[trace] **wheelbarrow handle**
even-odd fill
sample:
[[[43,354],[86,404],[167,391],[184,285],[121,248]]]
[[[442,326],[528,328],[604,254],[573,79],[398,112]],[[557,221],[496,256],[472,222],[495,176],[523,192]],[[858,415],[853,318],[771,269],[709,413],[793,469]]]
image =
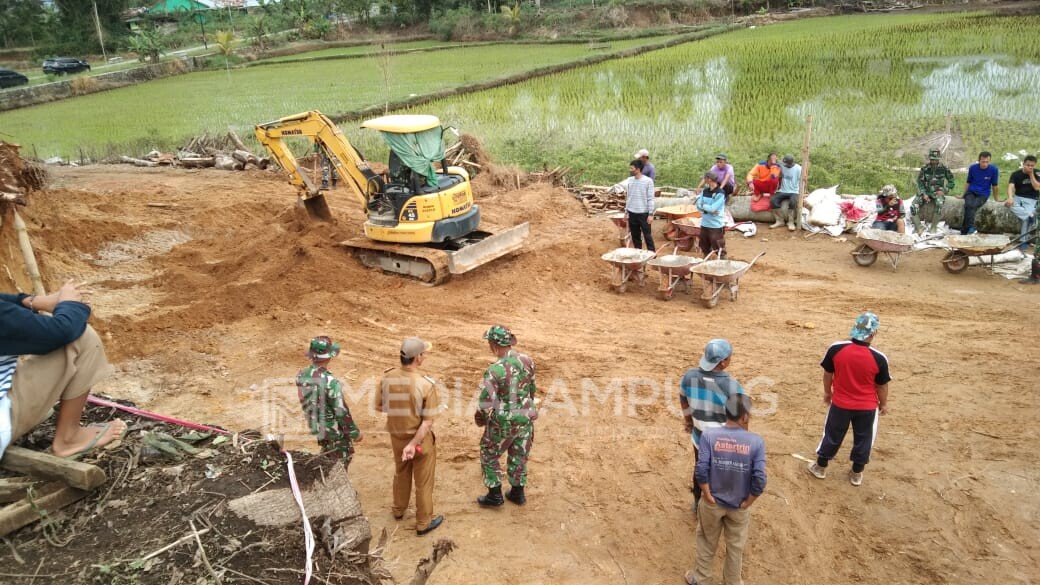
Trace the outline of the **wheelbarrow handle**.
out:
[[[745,271],[750,269],[759,258],[766,254],[766,251],[762,251],[752,259]]]
[[[713,255],[721,257],[720,256],[721,252],[717,249],[710,251],[704,258],[703,261],[709,261]]]

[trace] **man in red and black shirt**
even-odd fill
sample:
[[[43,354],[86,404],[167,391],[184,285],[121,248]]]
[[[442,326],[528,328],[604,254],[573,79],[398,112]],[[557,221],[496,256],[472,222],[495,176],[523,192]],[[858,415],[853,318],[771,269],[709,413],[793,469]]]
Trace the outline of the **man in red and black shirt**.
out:
[[[871,449],[876,436],[878,417],[887,413],[888,385],[890,378],[887,356],[870,346],[879,328],[879,319],[875,313],[865,312],[858,316],[850,334],[851,340],[832,344],[821,363],[823,370],[824,403],[829,405],[823,437],[817,449],[818,460],[809,465],[809,472],[821,480],[825,477],[829,461],[834,458],[850,426],[853,430],[853,446],[851,452],[852,469],[849,475],[850,482],[856,486],[861,484],[864,467],[869,462]]]

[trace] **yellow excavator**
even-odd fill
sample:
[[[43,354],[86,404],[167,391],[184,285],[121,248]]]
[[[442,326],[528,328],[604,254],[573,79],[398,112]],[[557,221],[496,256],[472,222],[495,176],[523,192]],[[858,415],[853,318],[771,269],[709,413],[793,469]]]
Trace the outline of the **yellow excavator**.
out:
[[[289,182],[297,188],[303,204],[312,217],[328,220],[332,216],[324,194],[344,183],[367,213],[363,237],[342,242],[363,264],[390,272],[414,277],[431,284],[439,284],[454,274],[464,273],[520,248],[529,233],[528,222],[503,230],[481,226],[479,206],[474,203],[469,175],[465,168],[446,165],[443,135],[445,130],[437,117],[430,115],[389,115],[366,121],[360,127],[381,132],[390,149],[388,171],[377,173],[330,119],[319,111],[309,111],[256,126],[255,136],[288,174]],[[287,142],[286,138],[305,138],[311,143],[317,156],[311,172],[302,168]]]

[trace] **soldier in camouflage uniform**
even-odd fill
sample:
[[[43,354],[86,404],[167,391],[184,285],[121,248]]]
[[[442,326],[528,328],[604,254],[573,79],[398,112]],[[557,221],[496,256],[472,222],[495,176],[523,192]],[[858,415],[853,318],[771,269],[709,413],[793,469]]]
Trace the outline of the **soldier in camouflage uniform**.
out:
[[[517,339],[505,326],[497,325],[490,328],[483,336],[489,343],[490,349],[499,359],[488,367],[481,382],[478,409],[473,416],[477,425],[485,428],[480,444],[480,459],[484,482],[488,489],[488,495],[477,497],[478,505],[490,507],[501,506],[506,498],[520,506],[526,502],[524,491],[527,477],[527,463],[534,436],[533,422],[538,416],[536,400],[535,367],[531,358],[512,349]],[[507,452],[507,475],[512,488],[504,498],[501,489],[501,456]]]
[[[354,443],[362,441],[362,436],[350,413],[342,394],[342,383],[326,368],[331,360],[338,355],[341,347],[326,336],[320,336],[311,340],[309,350],[306,354],[312,363],[298,373],[296,380],[300,402],[311,432],[317,439],[323,454],[342,461],[345,468],[348,468],[355,450]]]
[[[942,216],[941,212],[945,197],[954,187],[954,179],[950,170],[941,162],[941,152],[937,149],[931,149],[929,153],[929,163],[921,167],[917,180],[918,193],[911,207],[911,220],[918,235],[925,233],[923,228],[922,219],[929,222],[929,232],[936,233],[937,225]]]

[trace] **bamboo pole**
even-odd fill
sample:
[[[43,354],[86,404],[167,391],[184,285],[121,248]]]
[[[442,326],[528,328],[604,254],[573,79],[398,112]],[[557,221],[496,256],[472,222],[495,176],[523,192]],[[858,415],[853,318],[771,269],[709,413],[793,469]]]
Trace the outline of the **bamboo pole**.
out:
[[[808,114],[806,118],[806,130],[802,150],[802,172],[799,187],[799,192],[797,204],[797,226],[799,231],[802,230],[802,212],[807,189],[807,183],[810,170],[810,148],[812,124],[812,115]]]
[[[26,269],[30,277],[33,287],[34,294],[42,296],[46,294],[39,271],[37,261],[30,242],[26,226],[16,208],[14,211],[14,224],[20,246],[26,266]]]

